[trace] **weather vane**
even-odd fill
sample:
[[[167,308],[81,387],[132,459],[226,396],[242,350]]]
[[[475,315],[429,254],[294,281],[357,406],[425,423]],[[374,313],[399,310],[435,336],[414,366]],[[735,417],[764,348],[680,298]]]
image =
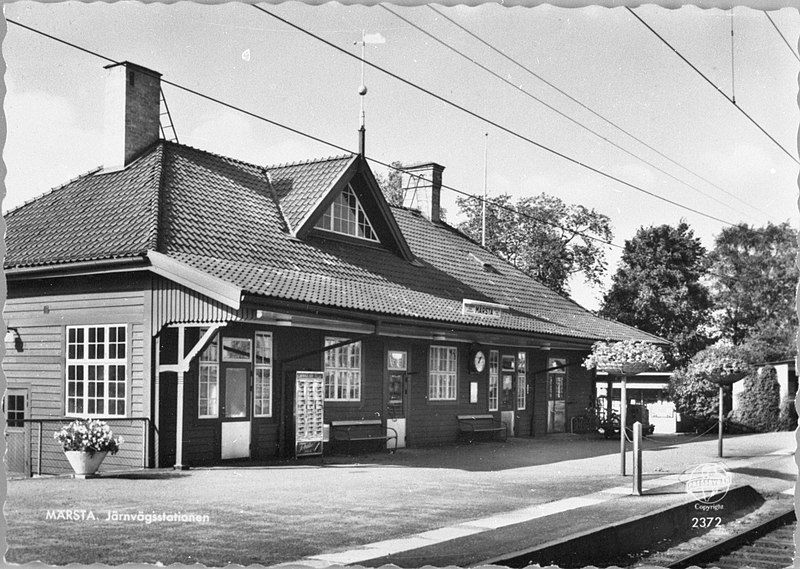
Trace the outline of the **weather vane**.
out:
[[[354,45],[361,44],[361,81],[358,92],[360,97],[360,125],[359,129],[360,135],[360,154],[364,155],[365,121],[364,98],[368,91],[365,82],[365,48],[366,44],[381,44],[386,42],[385,38],[379,33],[366,34],[365,30],[362,30],[362,38],[360,42],[354,42]]]

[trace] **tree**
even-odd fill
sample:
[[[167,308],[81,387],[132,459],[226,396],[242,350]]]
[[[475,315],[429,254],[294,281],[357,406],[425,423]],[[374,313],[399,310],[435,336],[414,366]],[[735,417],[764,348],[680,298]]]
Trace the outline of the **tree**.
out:
[[[508,194],[488,198],[486,206],[486,248],[508,261],[524,272],[561,294],[568,294],[568,280],[574,273],[582,273],[587,283],[598,284],[607,267],[603,247],[591,238],[609,241],[613,238],[610,220],[607,216],[579,205],[569,205],[557,198],[543,193],[537,196],[520,198],[515,204]],[[460,230],[475,241],[481,242],[482,214],[482,201],[472,198],[459,198],[455,201],[467,220],[459,225]]]
[[[798,273],[795,263],[797,235],[787,222],[776,225],[769,223],[766,227],[757,228],[742,224],[725,228],[715,240],[715,249],[710,253],[712,283],[711,290],[714,303],[714,320],[723,338],[729,339],[736,345],[747,343],[757,344],[769,360],[784,359],[795,354],[794,338],[797,325],[795,306],[795,295]]]
[[[706,266],[706,251],[687,224],[683,221],[676,227],[665,225],[640,228],[632,239],[626,241],[619,268],[613,278],[611,287],[603,299],[600,314],[667,339],[674,343],[670,356],[671,364],[681,366],[710,342],[704,330],[712,304],[709,290],[700,282]]]
[[[395,161],[390,164],[392,168],[390,168],[386,177],[376,172],[375,177],[386,200],[390,205],[403,206],[403,192],[401,172],[399,170],[403,166],[401,162]]]

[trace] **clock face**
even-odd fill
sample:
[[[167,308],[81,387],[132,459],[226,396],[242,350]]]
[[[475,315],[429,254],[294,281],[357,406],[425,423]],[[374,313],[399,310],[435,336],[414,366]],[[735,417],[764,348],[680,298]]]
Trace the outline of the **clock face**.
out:
[[[483,352],[479,350],[475,354],[473,360],[474,367],[476,371],[480,373],[484,370],[486,362],[485,356]]]

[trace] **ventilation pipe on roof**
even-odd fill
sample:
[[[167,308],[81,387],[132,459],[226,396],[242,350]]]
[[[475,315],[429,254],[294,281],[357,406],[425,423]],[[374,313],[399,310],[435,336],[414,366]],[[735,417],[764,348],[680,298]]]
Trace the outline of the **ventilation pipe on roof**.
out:
[[[159,139],[160,119],[160,80],[161,74],[135,64],[126,61],[106,66],[107,74],[105,94],[104,123],[104,168],[109,171],[123,168],[139,156],[145,150]]]
[[[432,162],[403,167],[403,207],[419,209],[423,216],[432,221],[437,222],[441,219],[440,199],[442,184],[442,174],[444,167],[438,164]]]

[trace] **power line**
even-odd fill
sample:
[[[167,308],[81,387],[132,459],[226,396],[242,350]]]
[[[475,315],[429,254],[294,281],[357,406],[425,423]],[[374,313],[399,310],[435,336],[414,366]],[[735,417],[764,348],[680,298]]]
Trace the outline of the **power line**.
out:
[[[743,200],[734,194],[721,187],[705,177],[671,158],[622,127],[612,121],[548,80],[496,47],[448,16],[432,5],[426,5],[436,13],[496,53],[520,68],[603,121],[673,164],[743,204],[769,217],[770,214]]]
[[[615,148],[644,163],[679,183],[724,206],[729,208],[747,218],[747,214],[716,198],[704,192],[695,186],[678,178],[669,172],[623,147],[589,127],[539,98],[520,86],[507,79],[421,27],[407,19],[383,4],[378,5],[401,20],[405,22],[425,35],[493,76],[554,112],[609,144]]]
[[[666,45],[681,59],[688,65],[737,109],[754,125],[776,145],[790,158],[797,164],[800,165],[800,161],[782,145],[745,111],[732,99],[715,85],[711,80],[679,52],[646,22],[630,8],[626,7],[628,11],[659,39]]]
[[[574,164],[635,190],[680,208],[724,224],[733,226],[733,223],[687,206],[654,193],[596,168],[549,147],[537,142],[530,138],[497,123],[448,99],[369,61],[364,62],[375,69],[462,112],[513,136],[564,159]],[[359,60],[358,56],[299,26],[253,3],[254,8],[270,16],[352,58]]]
[[[800,58],[776,24],[767,11],[763,12],[783,41],[796,60],[800,63]]]
[[[353,151],[300,130],[262,116],[242,108],[176,83],[167,80],[162,77],[161,82],[199,97],[221,105],[259,120],[322,144],[326,145],[349,154],[356,154]],[[566,228],[546,218],[539,218],[511,207],[492,203],[487,200],[488,206],[504,210],[559,229],[572,234],[616,248],[623,249],[623,247],[612,242],[574,230]],[[108,57],[76,44],[20,23],[7,17],[6,21],[57,42],[94,56],[114,64],[119,64],[121,62]],[[365,156],[365,159],[398,172],[402,172],[414,177],[419,180],[430,184],[432,181],[417,174],[405,172],[403,169],[377,159]],[[442,184],[442,188],[452,191],[463,196],[483,202],[483,198],[455,188]]]

